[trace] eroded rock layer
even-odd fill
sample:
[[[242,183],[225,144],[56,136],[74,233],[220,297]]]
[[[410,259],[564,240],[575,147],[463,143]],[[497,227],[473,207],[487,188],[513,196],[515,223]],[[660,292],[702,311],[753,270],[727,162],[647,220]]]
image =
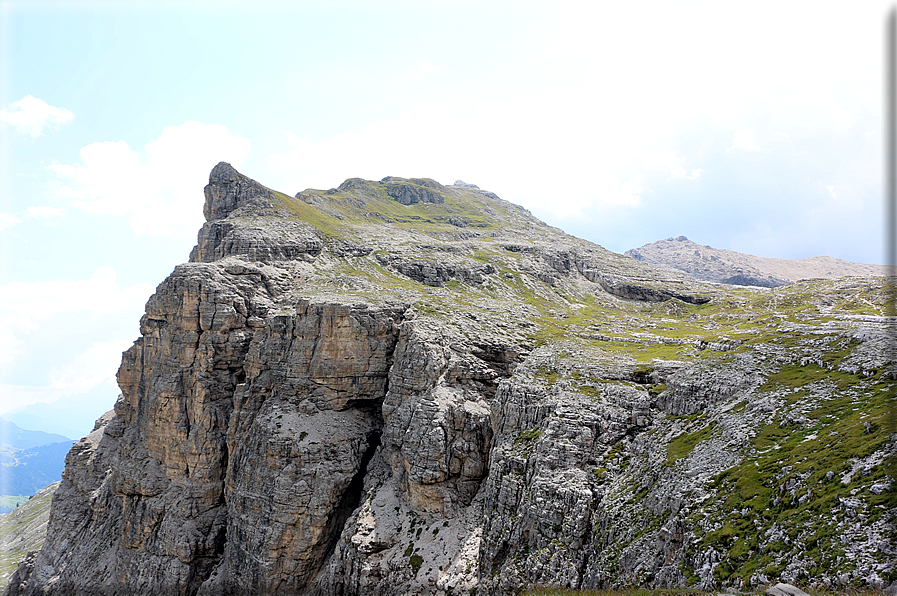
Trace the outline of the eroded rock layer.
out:
[[[148,302],[138,341],[124,354],[118,378],[122,393],[114,409],[69,453],[43,548],[18,565],[7,594],[307,594],[330,595],[509,594],[529,585],[748,588],[779,579],[793,583],[882,587],[894,579],[894,400],[892,286],[878,277],[727,290],[628,259],[564,234],[470,183],[445,186],[428,179],[347,180],[340,188],[283,196],[219,163],[206,186],[205,223],[189,263],[176,267]]]

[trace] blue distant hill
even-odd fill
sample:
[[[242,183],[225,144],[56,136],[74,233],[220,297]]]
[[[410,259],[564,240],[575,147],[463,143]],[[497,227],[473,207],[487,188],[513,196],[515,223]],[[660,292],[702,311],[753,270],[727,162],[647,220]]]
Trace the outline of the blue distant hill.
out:
[[[0,424],[4,421],[12,422],[22,428],[36,429],[74,439],[78,439],[90,433],[96,420],[113,407],[118,393],[118,388],[102,385],[86,393],[66,396],[50,403],[37,402],[3,414],[0,418]]]
[[[54,443],[67,442],[71,442],[70,438],[59,434],[23,429],[10,421],[0,418],[0,445],[6,445],[15,449],[26,449]]]
[[[0,419],[0,514],[10,511],[21,498],[35,494],[47,485],[60,480],[66,455],[73,443],[72,439],[57,434],[23,429],[11,422]]]

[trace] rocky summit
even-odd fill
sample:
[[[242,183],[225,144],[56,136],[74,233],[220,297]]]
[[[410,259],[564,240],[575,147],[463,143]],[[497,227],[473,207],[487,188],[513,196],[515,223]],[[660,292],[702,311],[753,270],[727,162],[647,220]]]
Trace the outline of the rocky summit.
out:
[[[876,276],[804,281],[773,288],[720,286],[619,255],[542,223],[525,210],[471,184],[443,185],[426,178],[349,179],[337,188],[286,195],[267,188],[222,163],[215,167],[205,190],[205,222],[188,264],[178,265],[148,301],[137,341],[122,356],[117,404],[68,454],[62,484],[54,494],[46,542],[19,563],[5,594],[116,595],[509,595],[527,586],[749,589],[780,582],[805,586],[885,588],[897,579],[894,487],[897,438],[892,412],[897,392],[892,281]]]

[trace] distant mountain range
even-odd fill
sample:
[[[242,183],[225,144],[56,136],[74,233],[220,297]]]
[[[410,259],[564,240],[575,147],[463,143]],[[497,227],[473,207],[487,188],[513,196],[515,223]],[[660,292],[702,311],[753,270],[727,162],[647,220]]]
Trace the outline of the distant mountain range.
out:
[[[802,279],[824,278],[829,279],[852,276],[886,275],[884,266],[855,263],[826,256],[818,256],[799,260],[761,257],[700,245],[683,236],[653,242],[627,251],[625,255],[637,260],[681,272],[700,280],[736,285],[770,287],[776,287]]]
[[[18,450],[22,450],[49,444],[63,442],[71,442],[71,439],[63,435],[41,431],[28,430],[21,428],[9,420],[0,419],[0,445],[5,445]]]
[[[49,484],[60,480],[66,454],[74,442],[63,435],[23,429],[11,422],[0,419],[0,513],[6,513],[14,509],[16,505],[36,493]]]
[[[119,392],[117,386],[107,383],[102,383],[88,392],[68,395],[49,403],[37,402],[3,414],[0,418],[0,424],[4,421],[12,422],[21,428],[38,429],[76,439],[83,437],[90,433],[96,419],[112,408]]]

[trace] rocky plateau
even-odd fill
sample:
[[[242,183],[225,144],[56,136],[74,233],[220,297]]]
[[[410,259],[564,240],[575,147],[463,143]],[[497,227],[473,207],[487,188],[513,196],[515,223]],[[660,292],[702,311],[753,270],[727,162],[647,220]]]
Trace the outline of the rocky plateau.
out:
[[[426,178],[349,179],[337,188],[287,195],[271,190],[222,163],[215,167],[205,190],[205,222],[188,263],[177,266],[148,301],[137,341],[122,356],[117,404],[68,454],[61,484],[53,496],[46,541],[19,563],[6,595],[512,595],[529,586],[752,589],[778,582],[822,588],[885,588],[897,579],[894,486],[897,445],[894,280],[872,276],[794,282],[775,288],[724,286],[619,255],[542,223],[525,210],[463,181],[447,186]]]

